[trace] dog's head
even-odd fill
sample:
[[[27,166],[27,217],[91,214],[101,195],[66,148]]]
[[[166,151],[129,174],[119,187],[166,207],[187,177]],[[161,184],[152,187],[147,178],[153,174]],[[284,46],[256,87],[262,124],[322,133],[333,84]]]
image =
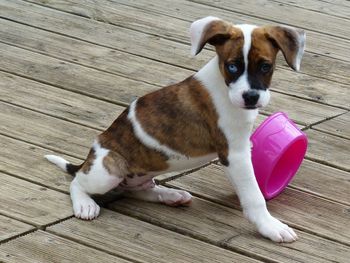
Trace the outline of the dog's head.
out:
[[[192,55],[196,55],[202,50],[207,42],[215,47],[219,62],[219,68],[222,75],[228,88],[228,95],[233,105],[243,108],[250,109],[254,109],[268,105],[270,97],[269,88],[273,72],[275,68],[275,62],[278,51],[281,50],[289,66],[297,71],[299,70],[302,56],[303,56],[305,43],[305,34],[303,30],[299,30],[288,26],[269,26],[259,27],[251,25],[233,25],[215,17],[208,17],[198,20],[192,23],[190,31],[191,35],[191,49]]]

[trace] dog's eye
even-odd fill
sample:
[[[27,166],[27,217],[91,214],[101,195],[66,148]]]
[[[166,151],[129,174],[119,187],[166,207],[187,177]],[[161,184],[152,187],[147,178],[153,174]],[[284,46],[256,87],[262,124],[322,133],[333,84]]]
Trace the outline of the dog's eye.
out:
[[[267,73],[271,71],[272,67],[272,65],[268,63],[262,63],[260,67],[260,71],[263,73]]]
[[[228,64],[227,67],[228,71],[232,74],[236,74],[238,71],[238,67],[234,64]]]

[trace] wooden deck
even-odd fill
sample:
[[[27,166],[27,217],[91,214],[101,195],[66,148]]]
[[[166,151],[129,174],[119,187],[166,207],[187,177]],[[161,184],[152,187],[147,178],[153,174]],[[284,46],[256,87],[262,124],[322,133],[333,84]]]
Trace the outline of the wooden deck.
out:
[[[243,1],[221,0],[97,0],[0,0],[0,262],[36,263],[41,262],[148,262],[180,263],[189,262],[316,262],[349,262],[350,253],[350,2],[343,0],[296,0],[292,1],[274,0]],[[277,71],[274,75],[272,101],[270,106],[262,111],[259,121],[272,112],[285,111],[309,136],[309,149],[300,171],[287,189],[277,198],[267,203],[271,212],[296,230],[300,238],[293,244],[275,244],[261,237],[243,217],[238,201],[220,166],[214,164],[187,174],[172,174],[157,178],[161,184],[190,191],[195,197],[191,207],[175,208],[108,195],[99,201],[104,208],[99,219],[89,222],[73,218],[68,190],[71,178],[43,159],[43,154],[58,153],[75,162],[79,162],[85,157],[95,135],[107,127],[124,108],[135,98],[164,85],[181,80],[198,69],[215,54],[209,47],[196,58],[190,58],[188,31],[191,21],[209,15],[213,15],[238,23],[272,24],[281,23],[304,28],[307,32],[307,48],[300,73],[291,72],[280,55]]]

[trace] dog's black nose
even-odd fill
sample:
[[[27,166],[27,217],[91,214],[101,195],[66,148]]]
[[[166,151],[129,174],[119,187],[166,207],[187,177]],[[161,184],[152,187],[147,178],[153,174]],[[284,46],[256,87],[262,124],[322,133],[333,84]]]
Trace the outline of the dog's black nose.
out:
[[[250,90],[248,91],[243,93],[243,96],[242,94],[245,104],[245,105],[247,108],[251,108],[255,107],[257,102],[258,102],[259,97],[259,93],[255,90]]]

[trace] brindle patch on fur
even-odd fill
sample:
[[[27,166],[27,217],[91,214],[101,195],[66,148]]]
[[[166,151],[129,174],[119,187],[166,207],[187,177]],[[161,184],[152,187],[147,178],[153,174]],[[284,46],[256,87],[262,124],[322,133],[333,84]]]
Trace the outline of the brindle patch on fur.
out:
[[[222,74],[224,76],[225,82],[228,86],[232,82],[236,81],[244,72],[245,65],[244,61],[243,50],[244,42],[244,38],[243,34],[241,30],[232,26],[230,32],[231,33],[230,37],[226,42],[221,45],[215,45],[216,50],[219,60],[219,67]],[[238,74],[232,74],[227,70],[227,64],[234,63],[238,68]]]
[[[162,171],[167,169],[168,165],[166,162],[168,158],[163,154],[155,150],[149,148],[140,142],[134,133],[132,125],[127,117],[129,109],[126,109],[113,123],[110,127],[99,136],[98,139],[102,147],[111,150],[111,151],[119,154],[126,162],[128,171],[124,175],[131,173],[137,174],[140,173],[146,173],[150,171]]]
[[[81,170],[84,174],[88,174],[91,168],[96,157],[95,152],[96,151],[92,148],[91,148],[89,153],[86,159],[82,165]]]
[[[135,175],[136,174],[130,173],[126,175],[127,177],[132,179],[132,177],[133,179]]]
[[[112,151],[108,151],[110,152],[104,157],[103,162],[104,167],[106,168],[109,173],[109,174],[123,178],[127,171],[128,166],[125,160],[121,155],[116,152]]]
[[[139,99],[136,108],[136,117],[145,131],[161,143],[177,151],[186,156],[193,157],[203,156],[218,151],[218,147],[223,148],[227,147],[226,139],[217,127],[218,116],[209,94],[201,84],[201,83],[191,76],[184,81],[174,85],[164,88],[160,91],[153,92]]]
[[[265,28],[255,28],[252,34],[251,48],[248,56],[249,60],[248,71],[248,80],[250,84],[253,89],[267,89],[270,85],[275,64],[275,61],[278,50],[275,46],[269,39],[268,35]],[[271,71],[266,74],[263,74],[260,69],[263,63],[268,63],[273,65]]]

